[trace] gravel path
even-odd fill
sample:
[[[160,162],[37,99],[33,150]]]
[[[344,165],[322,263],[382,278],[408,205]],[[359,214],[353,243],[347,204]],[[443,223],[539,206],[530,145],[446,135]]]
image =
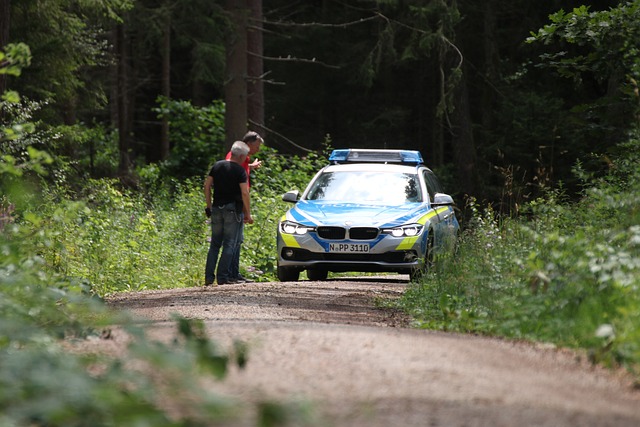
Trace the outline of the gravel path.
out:
[[[150,334],[160,339],[173,335],[172,312],[186,317],[203,319],[212,338],[226,346],[237,338],[250,343],[249,361],[245,369],[232,368],[228,379],[210,386],[216,390],[248,403],[269,400],[307,403],[311,409],[313,425],[342,427],[437,426],[587,426],[640,427],[640,391],[632,389],[629,377],[591,366],[575,353],[545,346],[472,336],[411,329],[407,318],[400,313],[376,308],[375,299],[400,297],[407,284],[405,276],[331,280],[322,282],[264,283],[119,294],[109,299],[110,304],[154,321]],[[252,412],[248,410],[238,418],[237,426],[255,426]]]

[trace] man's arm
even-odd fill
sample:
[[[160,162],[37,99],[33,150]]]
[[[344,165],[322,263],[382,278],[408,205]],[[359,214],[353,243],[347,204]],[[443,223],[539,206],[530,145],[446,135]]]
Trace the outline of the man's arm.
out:
[[[244,222],[251,224],[253,223],[253,219],[251,216],[250,207],[250,203],[249,188],[246,182],[240,184],[239,183],[243,202]]]
[[[207,216],[210,216],[211,209],[212,203],[212,191],[211,191],[213,184],[213,177],[209,175],[205,180],[204,185],[204,192],[206,207]]]

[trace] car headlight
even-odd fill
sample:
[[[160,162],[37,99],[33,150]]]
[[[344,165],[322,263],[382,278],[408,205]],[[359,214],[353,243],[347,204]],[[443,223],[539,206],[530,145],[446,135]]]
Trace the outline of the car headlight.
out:
[[[310,231],[314,231],[315,228],[302,225],[294,222],[288,221],[284,221],[280,223],[280,231],[285,234],[292,234],[303,235]]]
[[[423,225],[419,224],[411,224],[386,230],[384,231],[395,237],[411,237],[419,235],[423,229]]]

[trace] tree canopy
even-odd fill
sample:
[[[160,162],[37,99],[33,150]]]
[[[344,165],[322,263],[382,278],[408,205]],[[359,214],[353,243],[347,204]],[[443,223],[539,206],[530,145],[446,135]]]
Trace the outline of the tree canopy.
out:
[[[34,141],[82,166],[74,169],[78,176],[121,175],[133,184],[138,169],[154,163],[173,165],[165,172],[178,171],[190,144],[209,144],[211,156],[195,163],[209,164],[242,129],[254,128],[282,155],[321,152],[329,140],[334,147],[407,148],[420,150],[456,196],[468,194],[513,208],[517,200],[559,183],[578,190],[572,168],[579,159],[583,166],[597,170],[604,166],[596,157],[613,149],[638,122],[638,1],[600,1],[582,2],[551,0],[538,2],[490,0],[481,4],[466,0],[322,2],[251,1],[233,2],[191,0],[178,3],[168,0],[106,0],[99,2],[60,0],[45,3],[32,1],[10,2],[9,42],[28,44],[34,59],[20,79],[8,78],[8,89],[20,92],[25,102],[31,102],[34,121],[58,137]],[[179,110],[166,109],[186,104],[206,109],[226,100],[226,137],[218,131],[190,134],[209,125],[187,125]],[[512,201],[504,201],[504,187],[508,186]],[[206,156],[200,147],[192,155]]]

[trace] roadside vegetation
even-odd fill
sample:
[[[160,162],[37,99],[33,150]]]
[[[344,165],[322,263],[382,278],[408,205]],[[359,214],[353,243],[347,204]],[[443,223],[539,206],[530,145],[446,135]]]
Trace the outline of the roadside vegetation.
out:
[[[2,160],[0,174],[2,193],[0,197],[0,400],[0,425],[13,426],[201,426],[224,425],[235,416],[241,403],[213,394],[202,386],[204,380],[222,381],[231,365],[244,367],[250,350],[244,342],[237,342],[230,348],[222,348],[208,338],[203,322],[176,317],[177,333],[172,343],[164,344],[146,337],[143,328],[124,314],[110,311],[102,298],[114,292],[195,286],[202,285],[209,229],[203,209],[202,182],[188,180],[178,186],[165,184],[150,191],[130,191],[111,179],[90,180],[78,189],[52,183],[50,170],[55,160],[45,153],[30,148],[23,160],[5,154]],[[273,280],[274,238],[267,230],[274,228],[280,210],[275,194],[280,190],[272,190],[255,197],[259,225],[248,232],[243,267],[257,280]],[[274,426],[292,422],[296,425],[308,425],[309,416],[305,407],[265,401],[255,406],[256,426]],[[132,339],[125,359],[94,353],[90,343],[113,338],[114,329],[123,329]],[[289,173],[290,180],[305,179],[312,166],[308,158]],[[278,168],[276,155],[264,153],[273,167]]]
[[[117,292],[180,287],[201,286],[204,282],[204,264],[209,246],[210,228],[204,212],[203,179],[188,179],[179,183],[153,180],[147,180],[143,191],[124,188],[117,180],[107,179],[89,180],[73,193],[63,186],[47,186],[40,199],[32,201],[27,209],[38,216],[37,224],[48,232],[36,235],[29,242],[33,251],[40,254],[45,264],[60,274],[85,280],[90,284],[92,292],[102,296]],[[282,194],[290,189],[303,190],[312,175],[324,160],[315,155],[306,158],[283,157],[265,146],[259,156],[267,167],[252,178],[252,208],[255,224],[245,227],[246,241],[243,247],[241,267],[243,275],[257,281],[275,280],[276,245],[275,232],[278,221],[290,205],[281,200]]]
[[[619,147],[620,156],[609,163],[607,173],[590,177],[577,165],[574,173],[584,182],[581,197],[571,199],[560,189],[549,189],[546,195],[521,206],[518,216],[501,216],[488,205],[468,199],[456,256],[441,256],[435,268],[418,283],[411,284],[399,305],[416,319],[416,325],[424,328],[477,333],[551,343],[587,350],[593,361],[613,366],[625,365],[637,375],[640,359],[640,198],[637,191],[640,184],[640,139],[635,136]],[[12,222],[5,224],[6,231],[29,234],[29,238],[15,236],[25,253],[38,254],[35,259],[17,259],[9,265],[33,269],[32,274],[47,272],[72,281],[89,294],[104,296],[116,292],[179,287],[200,286],[208,244],[209,229],[202,208],[202,182],[188,180],[177,186],[149,182],[147,192],[125,190],[115,180],[89,180],[78,194],[56,186],[46,188],[39,197],[31,196],[19,215],[7,213]],[[255,224],[247,227],[241,267],[245,275],[257,281],[275,281],[275,226],[288,206],[280,197],[287,189],[302,189],[325,159],[315,155],[308,158],[283,157],[267,147],[260,157],[269,167],[254,175],[252,193]]]
[[[460,238],[456,257],[441,257],[435,269],[419,283],[411,284],[399,305],[414,317],[418,327],[441,330],[476,333],[543,342],[585,350],[592,361],[614,367],[625,366],[638,378],[640,374],[640,194],[640,139],[635,135],[619,148],[619,158],[610,161],[607,173],[600,177],[586,176],[577,165],[575,172],[585,183],[579,200],[569,200],[561,190],[549,190],[546,196],[527,204],[518,217],[500,217],[489,207],[482,207],[471,200],[471,215]]]
[[[203,385],[207,381],[222,381],[233,364],[241,368],[246,364],[249,348],[239,340],[226,349],[209,339],[202,321],[177,317],[175,340],[165,344],[147,337],[142,324],[105,306],[103,297],[113,292],[201,285],[208,230],[203,209],[202,180],[160,179],[162,169],[176,167],[174,162],[139,170],[139,187],[134,188],[112,178],[84,179],[76,174],[80,166],[63,157],[34,148],[45,139],[51,146],[67,138],[97,142],[109,140],[110,136],[99,129],[47,127],[32,118],[39,105],[23,100],[17,92],[4,93],[0,105],[9,118],[9,125],[0,125],[0,426],[201,426],[226,425],[238,415],[241,403],[213,393]],[[310,425],[308,409],[299,405],[266,401],[242,409],[252,411],[257,426]],[[111,356],[91,346],[99,339],[106,343],[122,330],[132,339],[123,358]],[[0,64],[28,64],[31,55],[27,45],[9,46],[0,56]],[[95,166],[109,168],[118,154],[106,152],[95,158]],[[304,178],[315,165],[308,159],[305,166],[290,173],[291,182]],[[255,263],[271,249],[267,247],[248,252]],[[20,67],[0,67],[0,73],[20,74]],[[264,196],[263,210],[274,209],[275,200]],[[274,210],[262,221],[276,221]],[[262,244],[260,239],[251,238],[252,243]],[[278,159],[270,162],[276,171]]]

